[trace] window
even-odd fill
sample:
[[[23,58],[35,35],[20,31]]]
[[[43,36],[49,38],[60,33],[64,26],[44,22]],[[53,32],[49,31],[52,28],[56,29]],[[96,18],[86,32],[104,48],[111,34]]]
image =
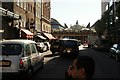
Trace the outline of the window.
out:
[[[30,4],[28,2],[28,4],[27,7],[28,5],[27,10],[30,11],[30,6],[29,8]]]
[[[22,46],[18,44],[2,44],[2,55],[19,55],[20,54],[22,50]]]
[[[33,44],[32,43],[31,48],[33,54],[38,52],[37,51],[35,44]]]
[[[30,46],[31,45],[27,45],[26,48],[26,54],[27,56],[31,55]]]
[[[17,0],[16,3],[17,6],[19,6],[19,0]]]
[[[25,11],[26,9],[26,0],[23,2],[24,8]]]
[[[118,44],[118,50],[120,50],[120,44]]]
[[[77,42],[75,41],[71,41],[67,40],[62,42],[64,43],[62,44],[67,45],[74,45],[72,46],[77,45]]]
[[[32,14],[32,7],[31,5],[30,11]]]
[[[28,3],[27,6],[27,10],[32,13],[33,9],[31,8],[33,8],[31,4]]]

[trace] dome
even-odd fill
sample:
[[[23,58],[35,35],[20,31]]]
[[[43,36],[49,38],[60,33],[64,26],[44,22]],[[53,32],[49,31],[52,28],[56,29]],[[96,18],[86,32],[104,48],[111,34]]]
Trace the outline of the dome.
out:
[[[52,18],[51,19],[51,27],[54,28],[63,28],[63,27],[56,19]]]
[[[70,28],[74,30],[80,30],[84,27],[80,25],[79,26],[78,20],[75,25],[71,26]]]
[[[51,24],[57,25],[61,25],[60,24],[56,19],[52,18],[51,19]]]

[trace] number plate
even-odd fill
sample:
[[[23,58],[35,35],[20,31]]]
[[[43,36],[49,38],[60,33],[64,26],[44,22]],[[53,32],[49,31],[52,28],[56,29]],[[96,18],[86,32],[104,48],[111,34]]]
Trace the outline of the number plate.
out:
[[[54,48],[58,48],[58,46],[54,46]]]
[[[0,61],[0,66],[5,67],[9,67],[11,63],[10,61],[2,60],[4,61]]]

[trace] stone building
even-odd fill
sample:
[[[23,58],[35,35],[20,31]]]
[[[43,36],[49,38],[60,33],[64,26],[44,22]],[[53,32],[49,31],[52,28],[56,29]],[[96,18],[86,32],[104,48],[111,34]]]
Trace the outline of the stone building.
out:
[[[13,2],[1,2],[2,6],[1,5],[0,10],[2,13],[2,24],[6,24],[1,26],[3,27],[2,28],[4,29],[1,29],[3,37],[3,39],[12,39],[19,38],[26,39],[30,39],[34,40],[34,36],[38,35],[47,37],[49,40],[49,36],[48,35],[52,36],[51,33],[50,16],[51,18],[50,13],[51,8],[50,5],[50,0],[28,0],[30,1],[24,0],[25,1],[21,0],[15,0],[15,1],[13,0]],[[4,14],[5,12],[5,16]],[[5,26],[7,27],[4,27]]]
[[[63,38],[72,38],[80,40],[82,42],[86,42],[88,38],[88,36],[92,31],[89,29],[83,26],[79,25],[78,20],[75,25],[74,25],[69,28],[64,28],[64,26],[62,30],[60,27],[59,26],[62,26],[59,24],[57,24],[58,28],[59,27],[59,28],[56,29],[58,30],[52,30],[53,37],[54,36],[56,36],[54,37],[58,39]],[[60,22],[57,22],[57,20],[52,21],[55,23],[58,23]],[[52,24],[51,28],[53,26],[55,26],[57,25],[56,24]],[[51,23],[52,23],[52,22],[51,21]],[[55,21],[56,21],[56,22],[55,22]]]

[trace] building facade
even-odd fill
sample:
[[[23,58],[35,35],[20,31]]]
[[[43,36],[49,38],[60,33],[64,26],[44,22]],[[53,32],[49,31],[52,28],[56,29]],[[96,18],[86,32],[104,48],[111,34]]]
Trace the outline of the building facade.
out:
[[[25,1],[21,2],[19,0],[15,2],[14,3],[14,7],[13,8],[15,13],[19,14],[21,17],[21,19],[19,21],[15,22],[15,26],[16,26],[16,22],[17,23],[20,29],[20,37],[23,38],[28,38],[33,39],[33,35],[35,30],[35,18],[34,20],[35,16],[34,18],[35,14],[34,10],[35,12],[34,8],[35,10],[34,5],[34,0],[28,1],[29,2]],[[32,33],[30,34],[26,33],[25,31],[30,32],[28,33]]]
[[[61,38],[72,38],[72,39],[77,39],[83,43],[84,43],[88,41],[88,36],[89,36],[89,34],[96,34],[96,33],[89,29],[84,27],[84,26],[79,25],[78,20],[75,25],[71,26],[70,28],[63,28],[62,30],[59,26],[62,26],[60,24],[59,25],[57,20],[54,20],[52,23],[54,22],[55,24],[52,24],[52,26],[54,27],[54,26],[59,27],[56,29],[56,28],[52,28],[52,34],[53,34],[53,36],[55,36],[55,38],[57,38],[57,39],[61,39]],[[57,22],[57,25],[56,25]],[[56,22],[55,22],[56,21]]]
[[[118,7],[119,5],[120,7],[120,1],[118,0],[107,0],[107,2],[102,2],[101,0],[102,7],[101,5],[102,16],[105,15],[103,16],[108,18],[107,19],[105,23],[107,24],[106,27],[106,31],[105,29],[106,33],[105,31],[106,35],[106,39],[111,40],[112,43],[119,43],[120,41],[120,35],[119,37],[120,33],[120,20],[117,14],[119,14],[120,10]]]
[[[41,1],[40,0],[36,0],[35,3],[35,27],[36,33],[39,32],[43,31],[41,29],[41,20],[40,22],[41,18]]]
[[[13,4],[14,3],[10,2],[5,3],[7,2],[2,2],[1,1],[2,5],[0,8],[1,16],[0,14],[1,18],[2,23],[1,21],[2,25],[1,24],[2,28],[1,30],[3,31],[2,34],[2,39],[10,39],[19,38],[19,28],[18,30],[15,26],[14,28],[14,21],[19,20],[20,19],[20,15],[17,14],[13,12]]]
[[[41,23],[42,27],[41,29],[42,31],[43,32],[51,33],[51,29],[50,18],[50,14],[51,6],[50,8],[51,4],[50,6],[50,0],[41,0],[42,2],[41,7],[42,5],[42,8],[41,13],[42,11],[41,16],[41,21],[42,25]]]
[[[2,31],[5,31],[1,34],[3,34],[3,39],[13,39],[17,38],[30,39],[34,40],[34,36],[38,34],[36,33],[40,33],[40,35],[46,33],[51,34],[51,30],[50,17],[50,0],[28,0],[30,1],[24,0],[25,1],[21,0],[13,0],[13,2],[1,2],[2,6],[0,9],[1,9],[1,10],[0,10],[3,14],[1,16],[2,16],[2,24],[6,24],[4,25],[2,25]],[[13,17],[9,17],[7,16],[6,18],[6,14],[11,15],[13,15]],[[14,18],[14,16],[19,17],[18,19]],[[17,33],[12,33],[14,28],[14,32],[15,32]],[[1,8],[6,9],[4,10],[3,11]],[[5,16],[3,15],[5,13],[6,13]],[[8,11],[10,13],[8,14],[9,13],[6,12]],[[5,26],[7,27],[4,27]]]

